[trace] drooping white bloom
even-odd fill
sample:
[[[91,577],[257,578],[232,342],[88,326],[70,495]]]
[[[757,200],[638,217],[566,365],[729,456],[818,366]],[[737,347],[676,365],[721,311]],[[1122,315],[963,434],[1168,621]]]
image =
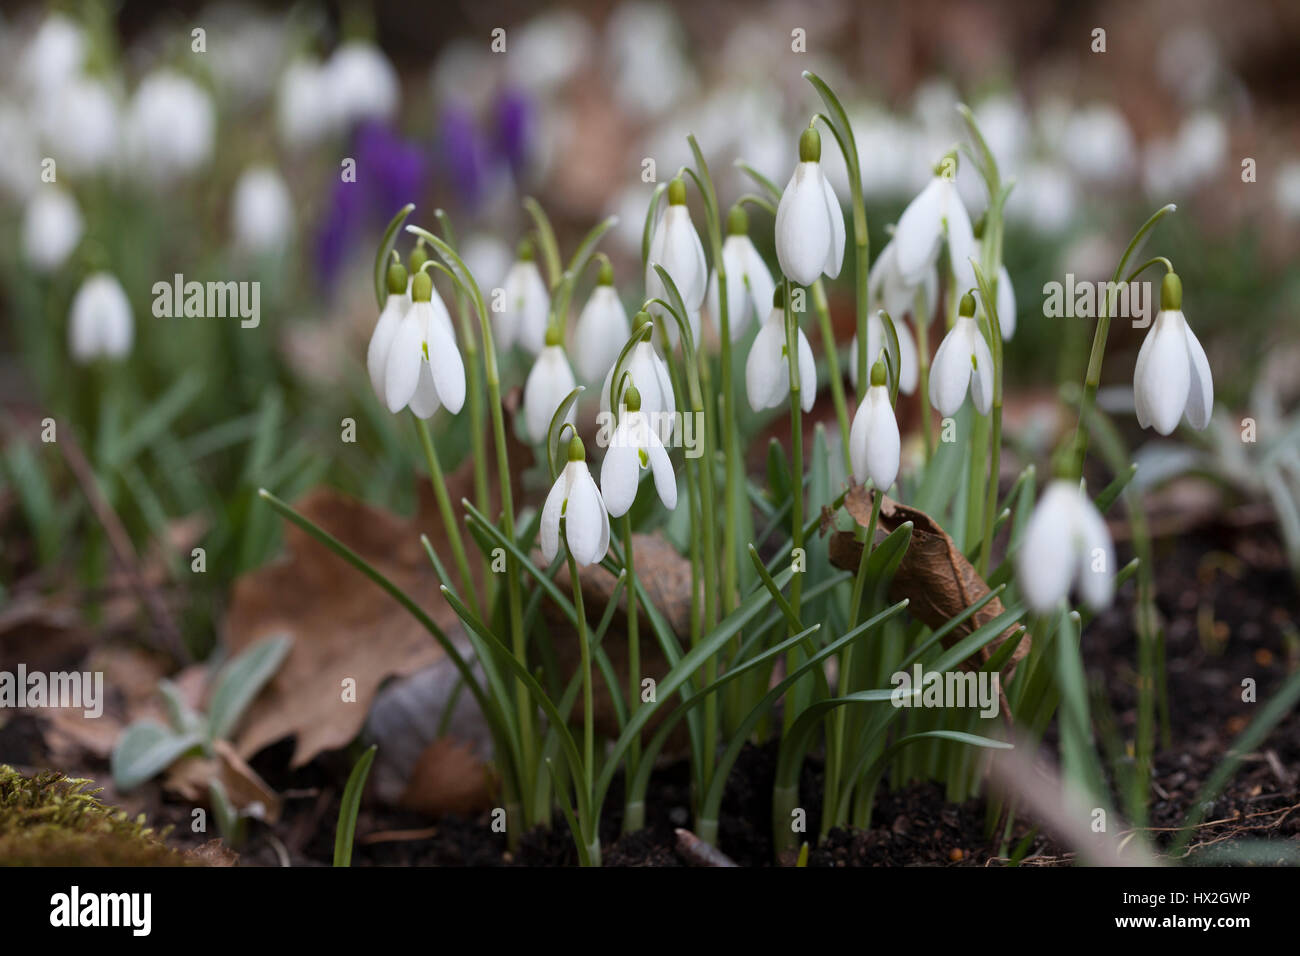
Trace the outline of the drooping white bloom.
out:
[[[746,363],[746,390],[750,405],[756,411],[778,406],[790,395],[790,380],[784,310],[782,305],[774,305],[755,338]],[[800,404],[805,413],[811,411],[816,399],[816,368],[811,348],[801,328],[797,330],[797,357],[800,386]]]
[[[26,45],[21,61],[20,74],[29,92],[38,96],[48,96],[75,77],[84,65],[87,53],[86,35],[81,26],[66,16],[56,13],[46,17],[34,35]]]
[[[523,409],[527,435],[534,444],[541,444],[547,440],[549,426],[560,404],[576,388],[576,382],[563,348],[558,341],[558,335],[553,342],[548,334],[548,343],[540,352],[526,379],[523,396]],[[575,409],[570,407],[565,420],[572,424],[575,419]]]
[[[1141,428],[1153,427],[1162,435],[1171,434],[1184,414],[1193,428],[1200,430],[1208,426],[1213,404],[1213,382],[1207,356],[1181,311],[1181,282],[1176,274],[1168,273],[1162,283],[1161,308],[1139,352],[1134,373],[1134,398],[1137,417]]]
[[[918,351],[908,323],[901,318],[894,320],[895,332],[898,338],[900,375],[899,390],[905,394],[912,394],[916,389],[919,377]],[[867,315],[867,360],[869,366],[877,360],[886,348],[887,339],[883,320],[878,312]],[[857,335],[852,338],[849,354],[849,369],[851,382],[855,389],[858,384]]]
[[[641,410],[639,391],[632,385],[625,394],[625,409],[611,435],[601,469],[601,491],[609,512],[612,516],[621,516],[632,506],[644,470],[649,468],[652,472],[657,493],[667,509],[674,510],[677,500],[677,488],[671,460],[650,418]]]
[[[1130,177],[1136,167],[1137,153],[1132,133],[1124,114],[1111,105],[1099,103],[1079,110],[1071,116],[1065,125],[1062,154],[1071,167],[1082,177],[1090,182],[1106,184],[1120,182]]]
[[[80,364],[86,364],[100,357],[113,359],[122,358],[129,354],[133,339],[133,320],[129,300],[119,281],[106,271],[89,275],[78,290],[71,304],[69,326],[69,344],[73,359]]]
[[[843,260],[845,244],[845,229],[842,209],[822,169],[820,135],[810,127],[801,134],[799,145],[799,162],[781,197],[775,222],[775,243],[778,260],[783,274],[801,285],[811,285],[823,273],[832,279],[838,276]]]
[[[890,488],[898,474],[900,459],[900,433],[886,382],[886,371],[882,363],[876,363],[872,371],[872,383],[857,410],[850,432],[850,455],[854,478],[861,483],[870,478],[876,488],[883,492]]]
[[[443,405],[454,414],[459,412],[464,402],[466,387],[464,365],[457,346],[450,316],[440,298],[433,289],[432,281],[426,272],[419,272],[412,279],[412,303],[401,320],[390,346],[383,381],[386,405],[393,414],[408,406],[418,417],[428,419]]]
[[[1077,484],[1058,479],[1049,486],[1032,514],[1016,559],[1017,581],[1026,601],[1035,612],[1044,613],[1054,610],[1068,597],[1072,584],[1076,586],[1080,596],[1092,609],[1099,610],[1111,603],[1114,587],[1114,553],[1110,534],[1099,512]]]
[[[277,128],[282,142],[292,148],[310,145],[319,141],[333,129],[333,106],[331,100],[329,76],[324,66],[314,58],[301,56],[290,63],[279,79],[276,95],[276,114]]]
[[[728,217],[728,235],[722,245],[722,257],[727,279],[728,321],[731,341],[737,340],[745,334],[751,321],[760,321],[767,311],[775,290],[775,284],[767,267],[747,233],[747,217],[742,207],[735,206]],[[715,322],[719,322],[720,308],[717,275],[715,271],[710,277],[706,307]]]
[[[349,41],[336,48],[325,67],[329,100],[335,125],[345,131],[357,122],[369,119],[385,120],[391,117],[397,109],[400,89],[397,72],[382,51],[372,43],[361,41]]]
[[[642,341],[634,345],[623,367],[623,371],[630,381],[637,383],[642,411],[653,421],[661,420],[666,415],[671,422],[677,410],[667,363],[657,352],[651,341]],[[615,364],[611,366],[604,378],[600,395],[600,409],[603,417],[607,417],[611,410],[610,398]],[[639,312],[634,320],[634,328],[639,328],[652,320],[647,312]],[[626,382],[619,382],[620,386],[626,387]]]
[[[1016,302],[1014,289],[1006,266],[1003,264],[999,266],[996,294],[997,310],[1000,329],[1004,341],[1012,338],[1016,328]],[[977,288],[972,290],[976,300],[976,319],[985,317],[981,294]],[[982,255],[982,243],[977,240],[975,255],[978,260]]]
[[[126,140],[131,160],[138,170],[140,183],[167,182],[194,171],[206,163],[212,152],[215,130],[215,112],[209,95],[191,79],[170,69],[159,69],[143,80],[132,98],[126,123]]]
[[[257,166],[244,170],[235,186],[232,204],[232,229],[236,243],[240,248],[256,253],[273,253],[282,250],[289,242],[293,227],[293,205],[287,185],[279,173],[271,166]]]
[[[974,297],[968,292],[962,299],[957,320],[938,348],[932,364],[929,386],[929,402],[944,418],[954,415],[961,406],[968,389],[977,412],[986,415],[990,412],[993,394],[993,362],[990,350],[974,319]]]
[[[521,242],[519,257],[507,272],[503,285],[504,301],[502,311],[494,313],[494,331],[497,347],[507,349],[517,343],[531,354],[538,355],[544,346],[550,307],[550,296],[545,282],[535,261],[531,243]]]
[[[585,566],[601,561],[608,550],[610,531],[606,505],[588,469],[581,440],[575,436],[570,443],[568,462],[556,480],[544,503],[539,530],[541,550],[548,563],[559,553],[562,520],[565,526],[563,536],[569,551],[578,565]]]
[[[915,286],[924,281],[927,273],[935,268],[941,245],[946,242],[959,291],[971,288],[976,284],[970,258],[974,253],[974,237],[970,220],[955,183],[955,168],[948,166],[945,159],[944,171],[936,174],[925,187],[909,204],[900,218],[893,239],[896,248],[897,268],[907,285]]]
[[[71,195],[55,186],[48,185],[37,191],[26,205],[23,222],[22,242],[25,259],[36,271],[49,272],[58,269],[77,246],[84,231],[84,222],[78,207]]]
[[[659,298],[671,303],[664,283],[654,266],[662,266],[674,283],[685,307],[693,339],[698,347],[700,330],[699,314],[707,290],[708,272],[702,245],[686,204],[685,186],[680,178],[673,178],[668,189],[669,205],[660,218],[651,241],[646,268],[647,299]],[[654,306],[651,311],[657,316],[668,316],[667,334],[670,345],[675,346],[679,335],[677,324],[661,306]]]
[[[578,372],[584,382],[595,382],[615,363],[631,332],[626,312],[612,283],[612,273],[607,264],[602,267],[599,281],[579,316],[572,337],[572,348]]]
[[[399,263],[394,263],[389,268],[387,278],[388,294],[368,346],[367,355],[367,369],[373,389],[380,402],[388,403],[385,381],[388,359],[394,339],[405,315],[411,304],[406,269]]]
[[[84,174],[99,172],[113,163],[118,146],[119,119],[117,102],[107,85],[97,80],[86,77],[77,77],[63,84],[50,98],[51,106],[43,111],[42,124],[45,140],[54,158],[73,173]]]

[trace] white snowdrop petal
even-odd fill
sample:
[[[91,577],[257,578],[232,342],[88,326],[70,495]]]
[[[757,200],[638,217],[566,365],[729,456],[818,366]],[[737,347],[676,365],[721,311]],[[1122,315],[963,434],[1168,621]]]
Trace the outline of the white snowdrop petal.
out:
[[[648,441],[646,451],[656,490],[665,507],[670,510],[675,509],[678,494],[674,471],[670,457],[656,433],[651,429],[648,434]]]
[[[1187,350],[1190,362],[1189,392],[1186,407],[1186,414],[1189,424],[1197,430],[1203,430],[1209,423],[1213,405],[1213,385],[1212,376],[1206,353],[1188,324],[1184,321],[1183,326],[1187,342]]]
[[[449,317],[444,311],[440,314],[435,309],[429,320],[426,340],[428,344],[428,361],[440,400],[452,414],[457,414],[463,406],[466,394],[466,376],[463,361],[456,342]]]
[[[554,560],[558,553],[559,545],[559,524],[568,492],[569,474],[567,466],[557,478],[546,498],[543,508],[539,526],[540,545],[544,557],[548,563]]]
[[[374,393],[382,401],[386,401],[384,378],[389,351],[408,304],[402,295],[389,294],[372,334],[367,351],[367,368]]]
[[[742,255],[744,279],[748,287],[748,300],[751,304],[751,310],[744,318],[744,322],[739,324],[732,322],[732,332],[733,340],[746,330],[751,319],[758,320],[770,309],[775,294],[775,285],[767,266],[753,243],[746,237],[742,237],[744,242]]]
[[[967,319],[972,352],[975,360],[971,375],[971,396],[976,409],[982,415],[989,414],[993,397],[994,381],[994,371],[992,354],[982,334],[972,319]]]
[[[817,381],[815,360],[808,340],[802,329],[798,329],[797,338],[800,393],[800,404],[805,413],[810,412],[815,405],[817,393]]]
[[[625,425],[621,422],[612,437],[601,466],[600,486],[609,514],[617,517],[626,513],[633,503],[639,486],[640,468],[637,448],[633,446]]]
[[[936,177],[911,201],[899,219],[893,240],[895,247],[895,260],[898,271],[909,285],[916,285],[924,280],[926,270],[932,267],[941,237],[941,226],[944,180]]]
[[[919,367],[917,347],[908,323],[904,320],[900,319],[895,321],[895,328],[899,343],[900,384],[900,391],[909,395],[915,392],[919,379]]]
[[[418,418],[427,419],[433,416],[441,406],[436,383],[429,362],[421,359],[417,381],[416,388],[408,403],[410,409]]]
[[[1068,594],[1074,563],[1074,551],[1070,538],[1071,510],[1068,500],[1060,496],[1074,492],[1072,488],[1053,485],[1045,493],[1031,517],[1016,559],[1018,583],[1027,603],[1036,612],[1045,613],[1055,609]]]
[[[823,271],[829,278],[835,279],[841,270],[844,257],[846,234],[842,208],[827,178],[822,174],[822,183],[827,209],[827,215],[831,230],[831,241]]]
[[[390,412],[397,413],[410,402],[418,386],[423,358],[422,350],[424,329],[419,317],[410,310],[403,318],[390,348],[384,375],[385,400]]]
[[[1016,327],[1016,302],[1014,288],[1005,264],[999,270],[996,297],[1000,329],[1004,340],[1009,340],[1013,337]]]
[[[773,309],[761,328],[752,345],[746,364],[746,384],[747,396],[752,409],[758,411],[777,405],[789,391],[789,372],[783,349],[785,342],[784,320],[781,311]]]
[[[1157,316],[1153,339],[1143,370],[1143,378],[1136,383],[1153,426],[1161,435],[1169,435],[1174,431],[1186,408],[1190,384],[1190,374],[1187,341],[1182,329],[1183,321],[1181,313],[1163,312]]]
[[[975,253],[975,243],[971,222],[953,182],[948,180],[941,180],[946,184],[947,194],[944,210],[946,220],[948,245],[959,293],[977,287],[971,259]]]
[[[605,517],[605,507],[595,484],[584,462],[571,462],[567,467],[573,470],[565,512],[566,539],[570,552],[580,565],[589,565],[601,559],[605,551],[600,549],[602,534],[602,521]]]
[[[1091,501],[1078,491],[1076,505],[1075,532],[1078,536],[1079,557],[1078,566],[1078,590],[1083,601],[1096,611],[1110,605],[1114,590],[1115,558],[1112,542],[1104,520]]]
[[[1135,363],[1133,393],[1134,399],[1135,413],[1140,427],[1144,429],[1151,425],[1151,417],[1147,409],[1143,390],[1139,385],[1145,378],[1145,367],[1150,355],[1155,336],[1155,330],[1154,325],[1144,339]]]
[[[971,382],[970,354],[966,337],[960,333],[960,326],[955,326],[945,337],[937,350],[932,364],[929,385],[929,398],[931,406],[943,416],[948,417],[954,415],[961,406]]]
[[[780,200],[775,223],[775,242],[778,259],[782,273],[801,285],[811,285],[821,274],[832,251],[834,239],[826,205],[822,174],[819,163],[805,162],[797,166]]]
[[[576,385],[563,350],[560,346],[546,346],[538,357],[526,380],[523,401],[526,431],[530,440],[536,445],[546,441],[550,424],[560,404]],[[571,406],[565,421],[575,421],[574,410]]]

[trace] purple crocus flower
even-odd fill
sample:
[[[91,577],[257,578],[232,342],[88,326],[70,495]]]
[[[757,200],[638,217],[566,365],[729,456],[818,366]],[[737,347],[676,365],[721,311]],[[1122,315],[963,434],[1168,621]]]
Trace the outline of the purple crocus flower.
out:
[[[524,92],[517,90],[506,90],[496,102],[495,131],[495,146],[500,155],[509,165],[513,173],[518,177],[524,169],[532,143],[534,128],[534,109],[531,100]]]

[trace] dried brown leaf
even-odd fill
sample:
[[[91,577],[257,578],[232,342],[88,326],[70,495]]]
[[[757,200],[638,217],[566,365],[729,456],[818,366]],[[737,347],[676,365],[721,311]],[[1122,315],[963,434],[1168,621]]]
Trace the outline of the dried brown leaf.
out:
[[[435,740],[427,746],[418,759],[399,802],[403,808],[434,816],[450,813],[465,815],[475,813],[491,805],[498,784],[487,764],[474,752],[473,748],[453,738],[445,736]]]
[[[927,513],[883,496],[876,533],[878,541],[908,521],[913,525],[910,545],[903,557],[891,583],[889,594],[891,601],[908,600],[911,613],[932,628],[937,628],[987,595],[991,589],[945,531]],[[829,552],[831,562],[842,569],[857,571],[863,548],[850,531],[831,535]],[[995,597],[947,637],[943,643],[947,648],[1006,611],[1002,601]],[[861,527],[869,525],[874,496],[863,486],[854,486],[845,498],[845,508]],[[1012,625],[980,651],[980,662],[986,661],[1007,640],[1020,635],[1020,625]],[[1007,676],[1013,675],[1016,664],[1029,652],[1031,637],[1025,633],[1007,665]]]

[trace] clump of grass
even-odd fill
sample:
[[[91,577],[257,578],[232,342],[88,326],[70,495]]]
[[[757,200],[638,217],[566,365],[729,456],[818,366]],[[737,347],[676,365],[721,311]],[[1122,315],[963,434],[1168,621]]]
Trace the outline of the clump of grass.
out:
[[[102,803],[96,796],[103,788],[88,789],[94,781],[69,777],[59,771],[42,771],[29,777],[6,765],[0,765],[0,862],[6,865],[79,866],[178,866],[188,864],[184,854],[166,845],[162,835],[146,825],[143,813],[132,820],[125,811]]]

